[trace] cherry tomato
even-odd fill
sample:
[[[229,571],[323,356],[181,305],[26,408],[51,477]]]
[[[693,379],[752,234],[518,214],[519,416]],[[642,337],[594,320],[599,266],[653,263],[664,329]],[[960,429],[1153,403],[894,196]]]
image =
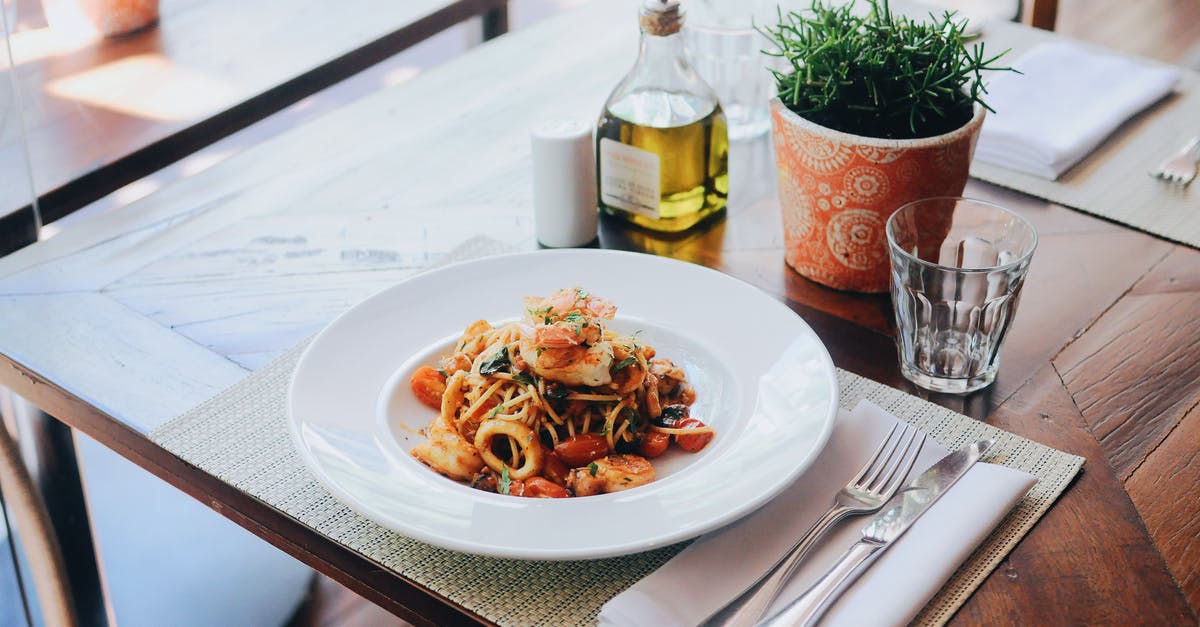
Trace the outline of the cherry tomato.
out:
[[[561,486],[565,486],[570,469],[554,452],[550,452],[545,457],[544,465],[541,474],[550,481]]]
[[[410,381],[410,386],[414,394],[420,402],[436,410],[440,410],[442,398],[446,388],[446,379],[439,371],[430,366],[422,366],[415,371]]]
[[[593,461],[609,454],[608,444],[605,437],[597,434],[580,434],[561,441],[554,448],[554,453],[570,468],[576,468],[584,466]]]
[[[638,444],[638,453],[645,458],[654,458],[663,454],[666,450],[670,442],[670,435],[654,431],[649,431],[643,435]]]
[[[565,488],[554,483],[542,477],[535,477],[524,480],[524,484],[522,496],[534,498],[565,498],[571,495]]]
[[[713,439],[714,434],[711,432],[697,434],[679,435],[674,436],[677,445],[684,450],[690,452],[697,452],[701,450]],[[676,423],[674,427],[680,429],[692,429],[704,427],[704,423],[698,419],[689,417],[681,420]]]

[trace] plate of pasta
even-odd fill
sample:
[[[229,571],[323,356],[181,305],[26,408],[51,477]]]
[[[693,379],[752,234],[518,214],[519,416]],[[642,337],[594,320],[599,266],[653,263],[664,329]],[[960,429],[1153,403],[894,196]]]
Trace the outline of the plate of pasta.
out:
[[[288,393],[289,427],[300,456],[325,488],[353,510],[406,536],[454,550],[497,557],[525,559],[590,559],[644,551],[694,537],[747,515],[799,478],[827,441],[837,409],[836,373],[826,349],[805,322],[787,307],[744,282],[700,266],[644,254],[599,250],[555,250],[490,257],[446,266],[417,275],[375,295],[342,314],[314,338],[299,359]]]

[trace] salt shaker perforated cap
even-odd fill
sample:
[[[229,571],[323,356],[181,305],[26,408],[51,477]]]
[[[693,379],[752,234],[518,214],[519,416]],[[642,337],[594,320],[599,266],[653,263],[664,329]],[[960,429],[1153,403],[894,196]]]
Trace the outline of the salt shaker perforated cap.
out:
[[[585,245],[596,239],[598,226],[598,208],[592,126],[576,120],[558,120],[541,124],[532,131],[533,202],[536,238],[546,247],[572,247]]]

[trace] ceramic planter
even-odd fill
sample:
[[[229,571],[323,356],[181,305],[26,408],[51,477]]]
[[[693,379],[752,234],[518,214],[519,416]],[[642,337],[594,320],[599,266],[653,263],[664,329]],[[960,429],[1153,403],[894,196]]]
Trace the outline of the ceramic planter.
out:
[[[805,277],[836,289],[859,292],[886,292],[889,288],[889,257],[884,227],[889,215],[907,202],[928,197],[961,195],[968,177],[970,161],[986,111],[979,106],[970,122],[952,132],[928,138],[897,140],[872,138],[840,132],[813,123],[788,110],[778,98],[771,102],[774,147],[776,152],[787,264]]]
[[[115,37],[139,31],[157,22],[159,15],[159,0],[80,0],[80,4],[101,34],[107,37]]]

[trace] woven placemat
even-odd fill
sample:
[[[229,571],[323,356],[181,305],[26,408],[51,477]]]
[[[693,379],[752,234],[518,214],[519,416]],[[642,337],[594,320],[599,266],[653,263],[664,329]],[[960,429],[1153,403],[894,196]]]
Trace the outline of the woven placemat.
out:
[[[152,432],[151,439],[180,458],[307,525],[336,542],[494,622],[506,625],[593,625],[602,604],[673,557],[685,544],[618,558],[562,562],[505,560],[469,555],[442,549],[399,535],[351,511],[317,483],[297,454],[287,429],[286,397],[289,380],[304,345],[293,349],[219,395]],[[986,436],[997,440],[988,461],[1024,470],[1039,478],[1037,484],[919,615],[919,624],[944,624],[1055,500],[1080,469],[1083,459],[1042,445],[853,374],[840,370],[841,404],[848,409],[864,398],[915,424],[949,450]]]
[[[1200,249],[1200,188],[1195,185],[1185,189],[1171,186],[1147,175],[1164,159],[1180,148],[1187,139],[1200,134],[1200,73],[1184,69],[1175,93],[1125,123],[1096,150],[1054,181],[974,160],[971,169],[971,176],[1142,230],[1169,240]],[[1012,47],[1011,60],[1038,43],[1062,38],[1047,32],[1001,23],[989,24],[986,29],[987,48],[998,50]]]

